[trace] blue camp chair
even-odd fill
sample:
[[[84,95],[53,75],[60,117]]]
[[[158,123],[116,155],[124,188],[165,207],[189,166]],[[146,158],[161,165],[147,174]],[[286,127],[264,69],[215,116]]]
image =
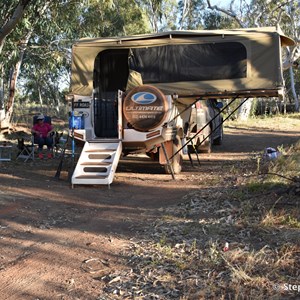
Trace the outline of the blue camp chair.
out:
[[[29,144],[25,144],[24,139],[22,139],[18,140],[18,146],[19,152],[17,156],[17,159],[24,159],[24,163],[25,162],[29,160],[34,160],[36,147],[38,144],[34,134],[31,137],[31,141]],[[51,126],[52,121],[50,116],[44,116],[44,122],[50,124]],[[38,122],[37,117],[38,119],[38,115],[35,115],[33,118],[33,125],[34,125]],[[53,138],[53,146],[52,150],[53,150],[55,145],[54,136],[54,132],[52,136]],[[54,153],[53,151],[53,155],[54,157]]]

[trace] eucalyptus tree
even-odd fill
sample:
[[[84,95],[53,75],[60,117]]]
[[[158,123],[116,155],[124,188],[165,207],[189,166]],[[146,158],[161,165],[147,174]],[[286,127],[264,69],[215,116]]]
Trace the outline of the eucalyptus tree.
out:
[[[51,20],[50,25],[39,23],[35,33],[36,37],[33,41],[28,50],[25,62],[31,62],[24,65],[23,74],[28,77],[31,70],[28,66],[35,69],[36,78],[43,79],[48,84],[38,84],[42,80],[37,81],[37,87],[41,86],[41,89],[47,90],[51,82],[53,87],[50,91],[55,89],[59,79],[68,77],[71,60],[70,50],[73,42],[80,38],[87,37],[96,37],[119,36],[129,34],[136,34],[146,32],[148,28],[142,13],[138,6],[133,2],[129,0],[107,1],[95,1],[80,2],[76,1],[64,1],[51,10]],[[57,97],[53,98],[53,92],[48,95],[52,95],[51,100],[55,103],[63,98],[57,92]],[[37,102],[42,102],[39,97]],[[51,81],[47,80],[52,77]],[[67,81],[64,85],[66,87]]]
[[[217,29],[231,29],[235,28],[234,24],[231,19],[227,16],[218,12],[214,11],[208,11],[206,9],[203,15],[203,25],[204,29],[210,30]]]
[[[82,37],[95,37],[118,36],[128,34],[135,34],[147,31],[148,28],[140,10],[136,4],[129,0],[121,0],[114,2],[92,1],[78,3],[77,1],[65,1],[50,10],[51,23],[46,18],[45,22],[38,23],[34,34],[35,38],[33,38],[27,50],[27,54],[24,60],[22,77],[26,78],[24,88],[30,90],[25,95],[41,105],[46,101],[51,103],[52,106],[59,107],[62,96],[61,87],[68,87],[69,68],[71,60],[70,50],[73,42]],[[61,84],[62,78],[64,82]]]
[[[203,13],[205,8],[205,4],[203,0],[180,0],[179,3],[180,20],[179,21],[179,29],[184,29],[188,30],[197,29],[203,29]]]
[[[168,30],[173,30],[177,29],[178,17],[178,0],[133,0],[141,9],[143,13],[150,25],[150,32],[156,32]]]
[[[150,27],[148,23],[146,15],[140,5],[134,1],[130,0],[118,0],[110,1],[90,0],[87,5],[81,8],[78,12],[77,20],[75,20],[74,29],[76,29],[76,22],[80,21],[80,27],[77,32],[77,38],[88,36],[99,37],[129,35],[150,32]]]
[[[11,9],[11,6],[7,5],[6,7],[10,12],[10,17],[7,17],[8,21],[1,27],[4,28],[10,23],[16,24],[13,28],[11,25],[9,35],[6,36],[5,43],[2,44],[1,59],[3,70],[2,76],[7,77],[7,91],[5,99],[7,104],[2,108],[1,129],[9,126],[10,123],[14,105],[16,86],[24,56],[29,42],[34,32],[35,27],[46,14],[47,10],[54,3],[50,0],[46,1],[39,0],[34,1],[27,1],[26,11],[23,10],[22,19],[19,12],[20,8],[20,3],[24,3],[26,1],[20,1],[17,5],[15,9]],[[18,16],[19,23],[9,21],[15,19]]]
[[[159,31],[163,31],[176,30],[178,27],[178,21],[179,17],[178,10],[178,1],[176,0],[164,0],[162,3],[162,17],[160,21],[160,24]]]
[[[11,37],[17,37],[19,43],[18,50],[14,59],[11,60],[11,64],[10,69],[11,73],[9,82],[8,95],[5,108],[5,117],[4,122],[9,124],[12,116],[15,98],[15,93],[17,82],[19,75],[24,56],[28,46],[28,44],[33,35],[35,27],[38,23],[49,7],[51,1],[44,1],[42,5],[37,5],[36,7],[32,7],[34,13],[28,16],[24,16],[20,23],[22,25],[21,30],[17,27]],[[8,44],[13,41],[8,41],[7,45]]]
[[[296,40],[296,45],[291,48],[287,47],[287,53],[284,55],[283,68],[289,70],[289,80],[291,89],[291,93],[294,99],[295,105],[295,110],[299,112],[299,96],[296,91],[295,86],[295,72],[297,76],[296,78],[299,82],[299,69],[294,70],[293,67],[299,68],[299,64],[298,62],[300,55],[300,1],[291,1],[279,0],[275,1],[255,0],[249,1],[241,0],[236,4],[235,0],[232,0],[227,8],[221,7],[217,5],[212,5],[210,0],[207,0],[207,7],[211,10],[217,11],[231,18],[236,25],[236,27],[251,27],[274,26],[280,25],[284,32]]]
[[[56,1],[46,0],[28,1],[27,10],[23,13],[23,17],[10,32],[10,34],[3,44],[3,49],[0,60],[3,64],[4,73],[9,80],[5,80],[9,86],[6,101],[5,114],[7,123],[10,122],[14,104],[15,90],[19,75],[22,80],[24,94],[40,103],[47,101],[50,105],[58,106],[61,96],[59,92],[62,76],[68,74],[70,63],[70,51],[72,43],[77,39],[83,37],[92,37],[131,34],[144,32],[148,30],[143,14],[135,2],[128,0],[120,0],[116,1],[108,0],[91,0],[87,1],[65,0]],[[9,21],[15,14],[14,9],[19,1],[5,1],[6,6],[2,3],[1,9]]]
[[[7,37],[16,27],[18,23],[21,19],[23,15],[26,8],[30,2],[30,0],[20,0],[19,2],[7,0],[3,0],[0,4],[0,13],[2,17],[2,21],[0,24],[0,83],[0,130],[2,127],[2,122],[5,118],[4,101],[4,83],[3,81],[4,67],[3,63],[7,61],[7,57],[2,55],[2,51],[5,41]]]
[[[156,32],[160,31],[159,30],[159,24],[161,20],[163,15],[162,4],[163,0],[135,0],[135,3],[141,7],[147,16],[152,28],[153,29],[150,31]]]

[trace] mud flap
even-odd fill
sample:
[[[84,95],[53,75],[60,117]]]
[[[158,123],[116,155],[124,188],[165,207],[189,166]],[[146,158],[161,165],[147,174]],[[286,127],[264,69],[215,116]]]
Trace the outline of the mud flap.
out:
[[[173,141],[168,141],[164,142],[164,144],[166,151],[168,157],[171,157],[173,154]],[[167,161],[164,154],[162,147],[159,147],[159,163],[162,165],[167,165]]]

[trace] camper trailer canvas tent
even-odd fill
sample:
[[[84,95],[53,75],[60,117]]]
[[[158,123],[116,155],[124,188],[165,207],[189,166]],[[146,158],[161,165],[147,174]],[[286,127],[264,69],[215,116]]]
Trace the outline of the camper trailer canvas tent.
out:
[[[198,98],[216,97],[221,98],[267,96],[279,96],[283,89],[283,82],[281,52],[282,46],[293,45],[294,41],[285,36],[278,27],[201,31],[175,31],[126,37],[82,39],[73,45],[72,53],[71,84],[70,90],[75,102],[75,112],[84,119],[84,126],[75,129],[75,136],[86,142],[82,155],[98,157],[98,161],[88,162],[87,157],[82,161],[77,162],[89,167],[76,168],[73,177],[73,183],[97,183],[97,175],[104,178],[111,173],[112,177],[106,183],[111,183],[117,164],[109,170],[101,165],[101,156],[113,161],[112,152],[108,155],[100,144],[106,145],[117,153],[135,151],[157,151],[159,145],[166,146],[167,156],[165,160],[161,157],[161,162],[165,163],[174,151],[174,144],[185,137],[183,127],[188,124],[192,109],[191,105]],[[102,168],[106,175],[100,175]],[[114,140],[114,145],[107,145]]]

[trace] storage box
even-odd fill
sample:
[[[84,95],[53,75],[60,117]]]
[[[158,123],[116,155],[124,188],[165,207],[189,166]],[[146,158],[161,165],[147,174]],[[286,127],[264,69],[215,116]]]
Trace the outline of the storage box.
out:
[[[83,115],[81,116],[74,116],[74,126],[73,124],[74,129],[84,129],[84,117]],[[69,129],[72,129],[72,117],[69,117]]]

